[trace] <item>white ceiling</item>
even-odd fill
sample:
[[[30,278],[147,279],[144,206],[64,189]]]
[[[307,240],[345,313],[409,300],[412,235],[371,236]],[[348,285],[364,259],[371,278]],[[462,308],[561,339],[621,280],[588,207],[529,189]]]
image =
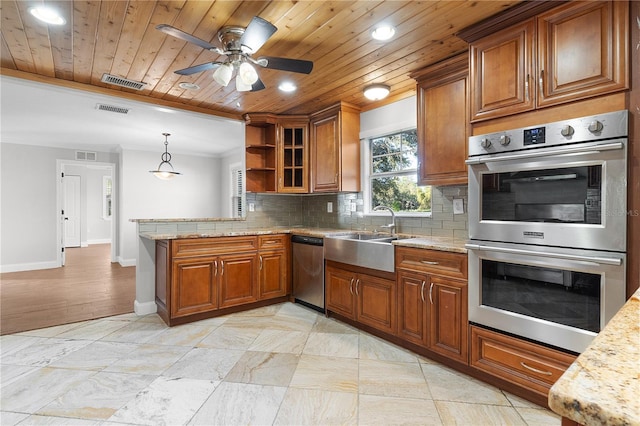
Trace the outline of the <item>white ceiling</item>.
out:
[[[110,152],[116,151],[119,147],[126,149],[160,152],[164,150],[164,133],[170,133],[168,149],[170,153],[219,156],[244,145],[244,122],[177,109],[168,108],[146,103],[4,76],[0,76],[0,140],[4,143],[22,144]],[[128,114],[123,114],[95,109],[98,103],[131,109]]]

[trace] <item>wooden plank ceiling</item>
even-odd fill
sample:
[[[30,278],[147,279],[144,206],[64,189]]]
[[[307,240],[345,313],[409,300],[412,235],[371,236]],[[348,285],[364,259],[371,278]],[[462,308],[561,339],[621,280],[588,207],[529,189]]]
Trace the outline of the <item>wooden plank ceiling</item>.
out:
[[[513,6],[517,1],[251,1],[63,1],[44,1],[49,5],[58,9],[67,20],[64,26],[47,25],[37,21],[27,10],[36,2],[29,1],[1,0],[1,65],[5,74],[40,78],[46,81],[76,82],[75,87],[103,88],[113,94],[143,96],[158,103],[169,102],[225,115],[240,116],[243,112],[312,113],[341,100],[361,106],[365,110],[377,105],[363,97],[362,90],[367,84],[384,83],[392,87],[390,99],[398,99],[415,92],[415,82],[407,76],[414,71],[466,50],[468,46],[454,34],[465,27]],[[314,61],[314,69],[309,75],[259,68],[258,72],[267,89],[256,92],[237,92],[233,83],[224,88],[214,82],[209,71],[189,76],[176,75],[174,70],[225,58],[155,30],[158,24],[169,24],[218,46],[217,31],[224,26],[246,26],[254,16],[261,16],[279,29],[254,56],[277,56]],[[104,73],[147,83],[142,91],[124,89],[100,82]],[[380,22],[388,22],[396,26],[396,36],[389,42],[374,41],[370,35],[371,29]],[[296,92],[287,95],[276,88],[285,78],[299,86]],[[184,90],[177,85],[181,82],[197,83],[201,90]]]

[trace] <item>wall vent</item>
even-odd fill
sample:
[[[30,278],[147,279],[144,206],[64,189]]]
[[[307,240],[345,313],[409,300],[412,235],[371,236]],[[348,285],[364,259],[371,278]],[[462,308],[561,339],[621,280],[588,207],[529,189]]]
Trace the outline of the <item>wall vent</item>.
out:
[[[97,152],[83,151],[75,151],[75,158],[76,160],[87,161],[97,161]]]
[[[98,103],[96,105],[96,109],[99,110],[106,111],[123,114],[127,114],[131,110],[128,108],[120,107],[116,106]]]
[[[101,81],[105,83],[116,85],[122,87],[138,90],[142,90],[146,84],[142,82],[131,80],[124,78],[104,73],[102,76]]]

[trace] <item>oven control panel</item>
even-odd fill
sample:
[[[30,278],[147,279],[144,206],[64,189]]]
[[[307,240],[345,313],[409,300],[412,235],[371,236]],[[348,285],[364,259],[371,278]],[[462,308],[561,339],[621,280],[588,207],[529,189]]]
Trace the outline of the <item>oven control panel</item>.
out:
[[[604,114],[589,116],[522,128],[508,130],[482,135],[470,136],[468,151],[470,157],[489,154],[495,154],[554,146],[624,137],[628,137],[628,110],[623,110]]]

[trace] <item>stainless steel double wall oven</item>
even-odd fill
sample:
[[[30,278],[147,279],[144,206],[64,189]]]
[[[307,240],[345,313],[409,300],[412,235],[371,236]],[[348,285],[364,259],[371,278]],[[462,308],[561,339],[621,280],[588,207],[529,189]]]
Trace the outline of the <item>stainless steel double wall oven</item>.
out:
[[[472,322],[577,353],[581,353],[625,302],[626,222],[628,115],[626,110],[471,137],[469,141],[469,256],[469,318]]]

